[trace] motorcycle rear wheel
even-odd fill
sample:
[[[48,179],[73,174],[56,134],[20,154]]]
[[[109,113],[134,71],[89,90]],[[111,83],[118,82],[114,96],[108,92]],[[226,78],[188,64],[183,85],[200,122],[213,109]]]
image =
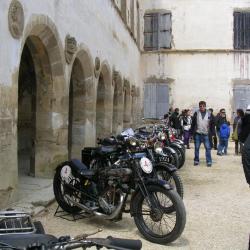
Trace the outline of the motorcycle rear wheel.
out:
[[[135,204],[133,204],[135,210],[134,213],[134,220],[137,227],[140,232],[145,238],[151,242],[159,244],[164,244],[172,242],[178,238],[182,233],[184,229],[186,222],[186,213],[184,204],[182,200],[176,191],[172,190],[168,190],[163,187],[156,185],[151,185],[147,187],[150,196],[155,197],[158,204],[155,203],[154,209],[152,209],[147,205],[146,198],[139,191],[134,200]],[[159,196],[165,198],[171,202],[174,208],[174,212],[168,212],[168,205],[166,208],[166,203],[161,204],[159,200]],[[170,218],[171,216],[176,220],[173,226],[173,220]],[[164,231],[161,227],[165,222],[165,226]],[[150,226],[147,223],[151,220]],[[153,223],[153,228],[150,227]],[[158,228],[160,230],[153,230]]]

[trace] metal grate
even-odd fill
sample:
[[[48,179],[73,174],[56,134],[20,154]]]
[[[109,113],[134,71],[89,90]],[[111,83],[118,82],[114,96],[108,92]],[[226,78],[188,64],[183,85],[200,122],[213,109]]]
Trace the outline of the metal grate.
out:
[[[35,227],[29,214],[23,212],[15,211],[0,211],[0,236],[1,234],[20,233],[34,233],[35,231]]]

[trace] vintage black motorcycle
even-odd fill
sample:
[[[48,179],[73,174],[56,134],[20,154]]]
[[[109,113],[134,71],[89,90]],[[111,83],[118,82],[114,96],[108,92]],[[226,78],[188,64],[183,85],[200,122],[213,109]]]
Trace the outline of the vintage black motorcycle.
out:
[[[130,212],[131,216],[134,217],[134,221],[141,234],[148,240],[155,243],[163,244],[171,242],[175,240],[180,236],[184,229],[186,221],[186,214],[184,205],[182,200],[176,191],[172,189],[168,182],[158,179],[152,177],[153,167],[151,161],[147,158],[145,153],[133,153],[131,140],[128,140],[112,147],[101,147],[93,153],[103,156],[113,150],[115,152],[120,149],[121,153],[118,160],[109,166],[100,167],[91,169],[80,161],[76,160],[67,161],[62,163],[57,167],[54,179],[54,191],[55,197],[60,207],[64,210],[70,213],[77,213],[83,210],[87,216],[98,216],[110,220],[115,220],[122,219],[122,212]],[[126,211],[126,203],[129,194],[133,194],[130,200],[130,208]]]

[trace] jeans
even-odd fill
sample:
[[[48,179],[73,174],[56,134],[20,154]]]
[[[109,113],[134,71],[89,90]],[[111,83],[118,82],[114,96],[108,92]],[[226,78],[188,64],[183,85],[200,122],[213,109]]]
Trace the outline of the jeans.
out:
[[[189,147],[190,134],[189,130],[184,130],[184,145],[187,145]]]
[[[237,156],[240,152],[241,155],[242,149],[242,143],[238,140],[236,140],[235,143],[235,153]]]
[[[224,154],[227,154],[228,142],[228,138],[221,138],[220,136],[219,140],[218,153],[223,153],[224,150]]]
[[[208,135],[200,134],[195,134],[195,155],[194,162],[195,162],[199,163],[199,151],[201,143],[203,143],[206,151],[206,162],[208,163],[212,163],[211,153],[211,149]]]

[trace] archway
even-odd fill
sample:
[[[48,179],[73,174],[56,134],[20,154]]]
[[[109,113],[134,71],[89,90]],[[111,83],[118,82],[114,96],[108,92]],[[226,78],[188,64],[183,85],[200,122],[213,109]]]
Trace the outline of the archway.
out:
[[[93,129],[93,76],[93,64],[91,59],[88,53],[82,50],[78,52],[73,64],[72,69],[70,82],[69,99],[69,121],[68,144],[69,158],[79,158],[81,154],[81,149],[86,145],[92,144],[90,136],[91,136]]]
[[[65,118],[65,111],[68,107],[65,98],[67,94],[64,73],[64,69],[62,59],[61,45],[55,28],[49,19],[43,16],[39,16],[38,20],[34,21],[34,25],[30,24],[25,31],[26,37],[24,44],[20,63],[18,81],[18,119],[17,123],[18,147],[18,169],[19,175],[26,174],[34,176],[51,176],[56,165],[64,159],[67,153],[67,140],[65,140],[65,134],[67,130]]]
[[[111,135],[112,123],[112,115],[113,109],[112,111],[113,106],[112,95],[111,75],[109,66],[105,63],[104,63],[101,69],[101,71],[98,82],[97,88],[96,109],[96,138],[100,138]]]
[[[113,102],[113,106],[112,133],[115,135],[121,132],[123,128],[123,103],[124,99],[123,98],[122,83],[122,79],[120,73],[117,72],[115,77],[114,78],[114,91]]]

